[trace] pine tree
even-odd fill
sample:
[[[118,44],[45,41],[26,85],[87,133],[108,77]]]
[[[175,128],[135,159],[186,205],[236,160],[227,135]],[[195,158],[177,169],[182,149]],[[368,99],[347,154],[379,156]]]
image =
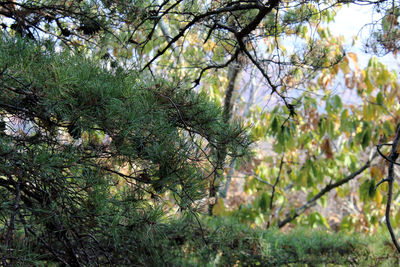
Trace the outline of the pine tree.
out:
[[[239,122],[228,124],[223,121],[221,110],[204,95],[187,90],[182,86],[159,79],[154,79],[136,71],[110,69],[100,62],[70,51],[56,51],[58,47],[51,43],[35,43],[19,38],[12,38],[2,34],[0,42],[1,89],[0,104],[2,127],[0,143],[1,236],[6,254],[2,264],[26,264],[35,259],[74,266],[98,264],[130,264],[154,257],[153,244],[145,242],[158,242],[159,236],[145,237],[153,225],[156,229],[165,215],[163,198],[170,197],[182,215],[195,212],[199,202],[205,195],[207,187],[207,177],[213,170],[210,151],[221,142],[228,147],[230,152],[239,155],[245,153],[249,140]],[[130,251],[129,257],[122,253],[126,249]]]

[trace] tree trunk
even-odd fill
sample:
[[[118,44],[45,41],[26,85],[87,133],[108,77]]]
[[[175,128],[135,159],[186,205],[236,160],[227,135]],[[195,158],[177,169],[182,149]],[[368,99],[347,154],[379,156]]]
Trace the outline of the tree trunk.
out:
[[[225,96],[223,112],[223,118],[225,122],[229,122],[232,116],[233,105],[234,101],[234,92],[238,89],[242,74],[243,70],[243,62],[240,61],[240,55],[238,60],[236,61],[229,66],[228,74],[229,76],[229,82],[227,87],[225,91]],[[217,188],[216,184],[222,180],[223,176],[224,163],[226,158],[226,148],[224,145],[220,145],[217,149],[216,154],[216,161],[215,170],[213,175],[210,180],[209,191],[209,198],[210,202],[208,208],[208,213],[210,216],[213,215],[213,209],[217,201]]]

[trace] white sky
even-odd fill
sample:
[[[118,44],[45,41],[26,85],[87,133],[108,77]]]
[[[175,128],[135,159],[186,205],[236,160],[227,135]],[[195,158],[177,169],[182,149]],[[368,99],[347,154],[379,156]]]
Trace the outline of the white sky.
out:
[[[346,41],[346,50],[354,52],[358,54],[359,63],[361,68],[366,66],[371,56],[371,54],[364,53],[363,45],[370,32],[370,28],[363,26],[378,19],[379,17],[373,15],[373,10],[371,6],[362,6],[352,5],[350,6],[344,6],[338,13],[335,19],[335,22],[330,25],[331,33],[336,36],[343,35]],[[378,57],[381,62],[387,64],[389,69],[400,69],[400,58],[396,59],[391,53],[383,57]],[[355,47],[351,47],[352,39],[353,36],[358,36],[358,40]]]

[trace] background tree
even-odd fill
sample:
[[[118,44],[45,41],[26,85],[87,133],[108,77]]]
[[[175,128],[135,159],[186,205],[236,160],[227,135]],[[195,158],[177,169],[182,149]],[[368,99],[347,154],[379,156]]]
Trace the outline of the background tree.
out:
[[[385,160],[376,156],[374,145],[393,139],[399,115],[397,100],[399,84],[395,73],[373,57],[366,68],[359,68],[357,54],[345,52],[343,38],[331,36],[329,25],[344,1],[110,1],[40,1],[0,2],[0,13],[3,17],[3,31],[11,35],[22,35],[36,42],[46,51],[62,50],[77,55],[84,53],[102,66],[105,77],[97,79],[98,71],[84,72],[75,78],[84,84],[71,84],[70,77],[76,77],[65,70],[57,70],[51,78],[60,95],[27,93],[37,100],[18,100],[23,110],[4,107],[4,118],[20,117],[29,125],[37,123],[39,128],[33,132],[48,132],[53,141],[64,135],[69,136],[73,148],[93,143],[93,135],[110,138],[110,142],[104,149],[115,146],[116,150],[99,162],[93,147],[85,160],[93,159],[93,165],[112,164],[98,174],[109,173],[130,179],[134,177],[141,186],[136,192],[148,201],[158,196],[170,206],[189,211],[208,190],[209,214],[232,215],[254,225],[283,227],[290,222],[307,225],[333,226],[332,220],[340,224],[340,229],[375,230],[385,212],[374,205],[387,201],[379,189],[375,192],[375,187],[385,174]],[[367,48],[374,53],[398,52],[398,1],[345,1],[346,5],[372,6],[380,16],[373,26]],[[225,177],[232,177],[232,168],[226,168],[227,162],[246,175],[245,191],[252,201],[226,209],[226,198],[218,198],[218,188],[223,188]],[[271,144],[267,154],[259,149],[248,165],[233,164],[249,142],[235,121],[242,111],[253,136],[261,143]],[[326,205],[328,192],[335,192],[335,197],[350,207],[343,218],[326,218],[318,212],[303,214],[316,204]],[[103,80],[124,80],[133,75],[127,88],[142,80],[140,97],[129,97],[128,88],[114,95]],[[37,75],[28,72],[32,60],[25,68],[13,67],[26,71],[5,84],[4,90],[10,93],[15,88],[31,88],[31,79]],[[14,186],[8,185],[13,192],[6,221],[14,221],[19,209],[18,176],[13,176]],[[253,98],[258,86],[267,97],[267,106],[259,101],[252,107],[237,96]],[[54,72],[52,68],[69,66],[62,60],[57,64],[41,64],[42,75]],[[206,97],[194,92],[203,92],[222,106],[222,116]],[[357,100],[356,105],[336,92],[340,87]],[[121,108],[112,112],[111,103],[97,110],[97,104],[116,98],[112,104]],[[12,139],[18,134],[9,134],[11,119],[4,119],[5,135]],[[36,104],[26,111],[25,104],[43,99],[44,103]],[[94,85],[84,94],[85,80],[92,81]],[[304,194],[302,202],[291,201],[291,196]],[[12,68],[7,57],[3,62],[4,72]],[[142,113],[134,123],[128,119]],[[79,159],[81,151],[75,152],[73,158]],[[141,99],[140,105],[132,102],[134,98]],[[7,228],[12,232],[14,227],[12,222]],[[178,85],[189,90],[173,89]],[[245,79],[253,81],[247,88]],[[166,79],[158,81],[157,74]],[[14,99],[13,94],[5,103]],[[138,107],[130,111],[130,105]]]

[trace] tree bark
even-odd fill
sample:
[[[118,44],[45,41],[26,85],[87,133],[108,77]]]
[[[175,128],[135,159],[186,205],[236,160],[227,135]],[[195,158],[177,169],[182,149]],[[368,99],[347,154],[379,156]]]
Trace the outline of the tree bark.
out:
[[[223,111],[223,118],[224,122],[228,123],[232,116],[233,105],[234,101],[234,94],[238,87],[241,80],[243,69],[243,63],[239,60],[237,60],[229,66],[228,74],[229,76],[229,82],[227,87],[225,91],[225,95]],[[217,183],[222,181],[224,164],[226,157],[226,146],[222,145],[216,149],[216,164],[214,174],[210,180],[209,189],[209,198],[210,202],[208,208],[208,213],[211,217],[213,214],[213,209],[218,200],[217,191]],[[238,58],[240,59],[240,54]]]

